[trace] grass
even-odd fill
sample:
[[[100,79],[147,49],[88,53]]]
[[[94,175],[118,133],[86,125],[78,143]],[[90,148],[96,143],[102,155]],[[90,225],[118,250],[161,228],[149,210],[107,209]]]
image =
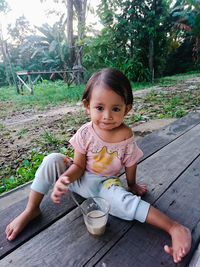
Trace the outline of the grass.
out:
[[[179,118],[187,114],[195,109],[200,106],[200,88],[195,89],[197,90],[192,90],[180,92],[181,93],[170,92],[166,94],[161,91],[152,91],[145,96],[144,98],[140,99],[136,98],[135,101],[136,103],[133,108],[133,115],[130,115],[127,119],[127,123],[131,124],[130,123],[134,121],[144,121],[149,119],[170,118]],[[138,100],[138,105],[137,103]]]
[[[0,118],[12,115],[13,113],[17,111],[34,109],[39,110],[43,110],[49,107],[66,104],[67,103],[71,104],[75,104],[79,100],[81,99],[81,96],[84,89],[84,85],[77,86],[73,85],[68,89],[67,85],[60,81],[55,82],[47,81],[41,83],[37,83],[34,87],[34,95],[31,95],[27,89],[24,90],[23,94],[17,94],[15,87],[4,87],[0,88],[0,104],[2,108],[2,111],[0,115]]]
[[[49,107],[60,105],[63,105],[67,103],[72,105],[81,100],[82,93],[84,89],[85,85],[77,86],[73,84],[68,88],[64,82],[60,80],[54,82],[43,80],[42,82],[38,82],[34,87],[34,95],[31,95],[29,91],[25,87],[23,94],[17,94],[15,87],[0,87],[0,103],[1,109],[0,118],[12,115],[18,111],[34,109],[35,110],[43,110]],[[131,83],[134,91],[143,89],[154,86],[165,86],[169,84],[173,84],[177,83],[181,80],[190,77],[195,76],[200,76],[200,73],[188,74],[187,73],[182,75],[176,75],[168,77],[164,77],[160,79],[156,79],[154,83],[148,82],[141,82]]]
[[[22,162],[22,166],[18,167],[15,171],[13,169],[9,169],[9,172],[12,174],[8,177],[3,177],[0,183],[0,193],[11,190],[12,189],[33,179],[36,171],[41,163],[44,157],[44,154],[39,152],[38,150],[34,149],[31,153],[30,159],[24,159]]]
[[[198,71],[194,72],[190,72],[181,74],[177,74],[172,76],[167,76],[160,78],[155,79],[154,82],[131,82],[132,87],[134,91],[139,90],[140,90],[154,86],[158,86],[160,87],[168,85],[176,84],[180,82],[180,80],[184,80],[190,78],[199,76],[200,78],[200,72]]]
[[[1,166],[2,163],[0,163],[1,175],[0,184],[0,194],[4,192],[8,191],[33,179],[38,168],[45,156],[50,153],[56,151],[69,156],[69,157],[73,157],[73,149],[69,145],[68,141],[60,139],[53,134],[43,129],[44,133],[41,137],[40,141],[36,142],[37,144],[36,148],[32,149],[32,150],[27,152],[25,157],[22,159],[17,158],[12,161],[11,167],[7,167]],[[22,128],[22,132],[25,133],[23,130]],[[12,167],[13,165],[16,167]]]

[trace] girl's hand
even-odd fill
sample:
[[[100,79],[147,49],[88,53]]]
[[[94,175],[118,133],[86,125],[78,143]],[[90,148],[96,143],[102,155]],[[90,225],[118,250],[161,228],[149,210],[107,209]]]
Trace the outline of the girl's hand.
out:
[[[137,195],[142,196],[146,193],[147,189],[147,187],[148,186],[144,185],[135,184],[133,185],[128,186],[128,190],[134,194]]]
[[[61,199],[61,196],[65,195],[67,190],[68,190],[67,185],[70,184],[70,178],[67,176],[61,175],[57,181],[54,186],[53,191],[51,195],[52,200],[56,203],[60,203]]]

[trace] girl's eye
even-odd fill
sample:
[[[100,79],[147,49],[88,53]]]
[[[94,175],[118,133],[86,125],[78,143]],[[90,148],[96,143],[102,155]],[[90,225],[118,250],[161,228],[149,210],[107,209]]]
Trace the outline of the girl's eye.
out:
[[[101,106],[97,106],[96,109],[100,111],[104,110],[103,109],[103,107]]]
[[[114,107],[113,110],[115,112],[119,112],[120,110],[120,108],[116,107]]]

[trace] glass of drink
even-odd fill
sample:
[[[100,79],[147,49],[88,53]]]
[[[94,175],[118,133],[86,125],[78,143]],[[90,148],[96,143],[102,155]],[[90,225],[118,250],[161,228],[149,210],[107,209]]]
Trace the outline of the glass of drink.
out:
[[[87,199],[81,204],[81,208],[83,212],[84,221],[86,225],[88,231],[91,235],[95,236],[99,236],[104,234],[108,218],[109,208],[110,210],[110,205],[108,201],[100,197],[92,197]]]

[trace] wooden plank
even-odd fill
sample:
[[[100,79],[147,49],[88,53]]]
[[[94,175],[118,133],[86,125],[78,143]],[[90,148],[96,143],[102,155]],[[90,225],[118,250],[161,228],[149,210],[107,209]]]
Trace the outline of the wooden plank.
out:
[[[16,74],[19,75],[27,75],[28,73],[28,71],[17,71]]]
[[[41,76],[40,73],[35,79],[33,82],[33,84],[35,84]],[[51,78],[50,77],[50,79],[51,79]]]
[[[200,113],[198,112],[193,112],[189,114],[158,130],[142,138],[137,141],[138,146],[143,150],[144,156],[138,161],[140,162],[142,161],[174,140],[189,130],[196,125],[200,123]]]
[[[170,236],[163,231],[151,226],[147,224],[143,225],[137,222],[122,238],[104,257],[99,253],[96,254],[86,266],[130,266],[139,267],[166,266],[178,266],[173,263],[172,257],[164,252],[163,247],[166,244],[171,244]],[[191,251],[182,261],[182,262],[177,265],[187,267],[194,252],[199,242],[200,236],[200,197],[199,193],[200,183],[200,157],[198,157],[186,171],[179,178],[160,198],[156,203],[156,207],[175,220],[176,220],[190,228],[193,238]]]
[[[28,80],[31,90],[31,94],[33,94],[33,84],[31,79],[31,75],[29,73],[28,76]]]
[[[200,146],[197,144],[200,144],[200,123],[189,131],[182,135],[177,139],[172,142],[144,161],[138,166],[137,175],[137,179],[138,183],[142,184],[146,184],[148,189],[147,193],[144,198],[147,202],[153,203],[160,195],[160,193],[165,191],[190,164],[200,153]]]
[[[39,231],[40,231],[46,227],[58,218],[64,214],[65,214],[72,208],[68,208],[62,207],[59,211],[57,205],[53,208],[49,203],[43,204],[46,208],[46,213],[43,212],[43,216],[37,219],[25,229],[25,232],[21,235],[14,241],[10,243],[10,242],[5,241],[5,235],[4,233],[5,227],[10,220],[22,211],[25,206],[26,200],[20,202],[2,213],[0,213],[0,217],[3,218],[2,222],[0,226],[0,242],[3,241],[0,244],[0,248],[2,248],[0,252],[2,256],[14,249],[22,243],[29,239]],[[176,167],[175,160],[172,159],[171,150],[175,144],[172,144],[171,148],[167,149],[163,152],[152,159],[145,161],[140,172],[140,166],[138,169],[138,173],[139,181],[147,184],[149,191],[145,199],[152,203],[156,197],[160,195],[155,193],[159,191],[156,188],[158,187],[161,193],[167,188],[176,176],[181,170],[180,168],[181,164],[185,164],[184,167],[185,169],[189,163],[191,158],[187,156],[187,151],[186,147],[189,142],[184,145],[185,149],[179,151],[177,155],[178,160],[182,154],[186,153],[186,162],[178,161],[178,165],[179,169],[174,173],[174,178],[170,182],[166,183],[161,187],[161,183],[166,180],[168,181],[167,176],[163,175],[160,180],[161,171],[163,172],[162,168],[166,168],[165,164],[162,164],[160,158],[164,158],[163,163],[165,163],[170,159],[172,169]],[[178,135],[182,134],[186,131],[192,127],[192,123],[197,124],[199,121],[199,114],[195,113],[185,117],[180,120],[182,121],[177,128],[174,124],[171,129],[174,134],[170,134],[170,137],[177,138]],[[196,149],[191,148],[192,152],[193,152],[192,157],[194,158],[196,154]],[[165,129],[162,133],[167,136],[167,130]],[[149,137],[145,139],[146,141],[142,143],[144,144],[149,141]],[[169,157],[166,159],[166,153],[169,153]],[[157,137],[153,133],[154,137],[150,140],[152,140]],[[183,147],[180,141],[178,146]],[[53,210],[56,207],[56,214]],[[163,144],[162,142],[158,143],[162,146]],[[49,213],[51,208],[53,212]],[[150,173],[152,169],[155,170],[151,173]],[[155,181],[155,177],[159,178]],[[195,129],[196,135],[199,130],[197,132]],[[163,134],[159,135],[163,137]],[[193,136],[194,129],[192,133]],[[199,142],[197,139],[197,143]],[[188,133],[187,136],[188,139]]]
[[[134,222],[128,222],[109,216],[109,222],[106,229],[105,235],[98,237],[94,237],[89,234],[86,229],[81,212],[78,208],[77,208],[33,238],[1,260],[1,267],[14,266],[64,266],[71,267],[78,266],[84,266],[85,263],[107,244],[109,243],[111,248],[111,245],[116,242],[116,236],[122,235],[126,228],[130,226]]]
[[[33,238],[6,257],[1,262],[1,266],[17,266],[70,266],[121,266],[147,267],[158,266],[177,266],[173,262],[171,256],[167,255],[163,250],[163,244],[170,244],[170,239],[168,234],[156,228],[146,224],[127,222],[110,216],[108,225],[104,236],[97,238],[90,236],[87,232],[81,215],[79,210],[75,209],[69,214]],[[196,176],[200,169],[199,158],[179,179],[174,185],[170,192],[166,192],[159,201],[163,203],[162,198],[168,198],[174,190],[185,182],[187,183],[188,175],[192,178]],[[169,212],[173,209],[177,210],[180,205],[184,206],[188,199],[182,200],[180,195],[175,205],[168,204],[163,208]],[[196,213],[198,216],[191,218],[190,213],[190,208],[185,215],[188,219],[187,223],[193,222],[193,228],[199,220],[200,213]],[[188,187],[188,190],[195,188],[197,194],[200,183],[198,176],[192,187]],[[199,201],[198,199],[192,207],[194,208]],[[188,266],[183,264],[179,266]],[[106,257],[102,258],[103,254]],[[197,225],[196,229],[199,229]]]
[[[96,259],[95,255],[103,255],[113,247],[115,243],[123,237],[127,235],[126,232],[131,228],[130,232],[127,236],[131,236],[131,240],[138,241],[133,244],[130,241],[125,249],[125,251],[133,253],[131,250],[136,248],[136,255],[130,259],[132,260],[140,254],[141,246],[142,248],[143,257],[137,259],[139,263],[143,263],[144,251],[151,251],[146,256],[150,258],[146,262],[154,263],[154,258],[158,258],[163,253],[161,245],[170,242],[169,235],[149,225],[136,223],[138,228],[132,227],[131,223],[111,217],[110,225],[107,230],[106,235],[101,238],[96,239],[84,234],[82,217],[78,216],[73,217],[73,211],[50,227],[39,234],[3,259],[4,267],[8,262],[12,261],[13,265],[19,265],[23,263],[29,263],[31,258],[32,266],[43,264],[44,266],[53,265],[57,262],[61,266],[82,266],[88,263],[91,258]],[[166,157],[160,157],[164,148],[140,164],[145,166],[143,170],[145,173],[148,166],[149,170],[149,176],[145,176],[147,181],[158,183],[159,177],[156,179],[155,173],[150,169],[154,170],[151,160],[151,158],[155,159],[157,153],[160,163],[157,167],[162,172],[164,172],[163,179],[169,180],[164,187],[161,186],[155,187],[154,194],[151,199],[152,203],[163,194],[170,185],[176,182],[176,178],[181,176],[180,176],[194,158],[194,153],[186,154],[186,159],[183,159],[182,155],[187,152],[188,144],[184,145],[180,145],[179,139],[182,138],[181,144],[184,141],[183,136],[189,142],[191,151],[193,148],[193,143],[197,143],[200,124],[172,143],[168,145],[171,152],[173,147],[175,150],[178,149],[178,154],[173,155],[174,159],[173,162],[176,162],[177,156],[181,157],[181,165],[178,161],[178,168],[175,164],[176,170],[171,171],[171,168],[167,168],[161,169],[160,165],[162,166],[166,161]],[[114,253],[113,257],[117,257],[116,255],[120,255],[125,246],[123,242],[123,247],[116,245],[116,246],[120,251],[116,254],[113,248]],[[164,266],[171,266],[167,263],[171,261],[171,257],[165,254],[167,265]],[[152,250],[152,247],[155,247],[158,242],[160,249]],[[150,165],[145,165],[146,161],[150,161]],[[40,253],[42,246],[45,249]],[[112,266],[122,266],[120,265],[109,265]],[[102,243],[102,239],[107,241]],[[102,257],[98,257],[97,262]],[[133,254],[128,253],[129,257]],[[124,258],[123,262],[127,263]],[[173,205],[169,205],[169,209]],[[158,234],[158,238],[154,239]],[[128,250],[129,246],[132,249]],[[158,265],[150,265],[153,266],[160,266]],[[109,257],[108,260],[113,259]],[[145,237],[149,234],[148,238]]]
[[[183,117],[164,127],[142,138],[138,140],[137,139],[137,144],[143,152],[144,153],[143,158],[139,159],[138,164],[139,164],[162,148],[166,146],[185,133],[200,123],[200,113],[198,112],[193,112]],[[125,174],[123,172],[121,175]],[[120,177],[123,179],[125,178]],[[123,183],[126,184],[126,182]]]
[[[28,198],[26,198],[16,203],[1,211],[0,212],[1,223],[0,224],[0,259],[6,255],[38,233],[50,225],[61,217],[62,217],[70,211],[76,206],[68,194],[67,193],[60,204],[54,204],[50,198],[50,193],[42,200],[41,208],[42,214],[37,218],[28,224],[26,228],[23,231],[16,239],[11,242],[7,241],[5,233],[5,229],[8,224],[11,221],[23,211],[26,205]],[[84,199],[77,195],[76,196],[80,204]]]
[[[4,193],[0,195],[0,211],[1,211],[7,208],[13,204],[19,202],[19,201],[28,197],[30,191],[30,187],[32,182],[27,182],[27,183]]]
[[[29,87],[23,80],[23,78],[22,80],[18,74],[17,77],[26,88],[31,92],[32,92],[31,88],[29,88]]]
[[[76,70],[77,69],[73,69],[69,70],[63,70],[57,71],[59,70],[45,71],[20,71],[16,72],[17,75],[21,75],[34,74],[43,74],[58,73],[71,73],[84,72],[84,71],[80,69]]]
[[[162,210],[175,220],[177,220],[188,227],[192,232],[193,239],[192,244],[192,248],[189,255],[184,260],[182,266],[187,266],[196,248],[200,241],[200,196],[199,192],[200,186],[200,155],[184,173],[169,189],[156,203],[156,207]]]
[[[181,175],[181,174],[199,154],[200,152],[200,147],[196,144],[200,144],[199,125],[189,131],[178,139],[171,143],[160,151],[155,154],[141,163],[138,167],[138,180],[140,183],[144,183],[148,185],[148,190],[147,195],[143,198],[152,204],[171,184],[177,180],[175,179]],[[175,149],[176,153],[173,152]],[[154,265],[148,265],[151,266],[156,266]]]

